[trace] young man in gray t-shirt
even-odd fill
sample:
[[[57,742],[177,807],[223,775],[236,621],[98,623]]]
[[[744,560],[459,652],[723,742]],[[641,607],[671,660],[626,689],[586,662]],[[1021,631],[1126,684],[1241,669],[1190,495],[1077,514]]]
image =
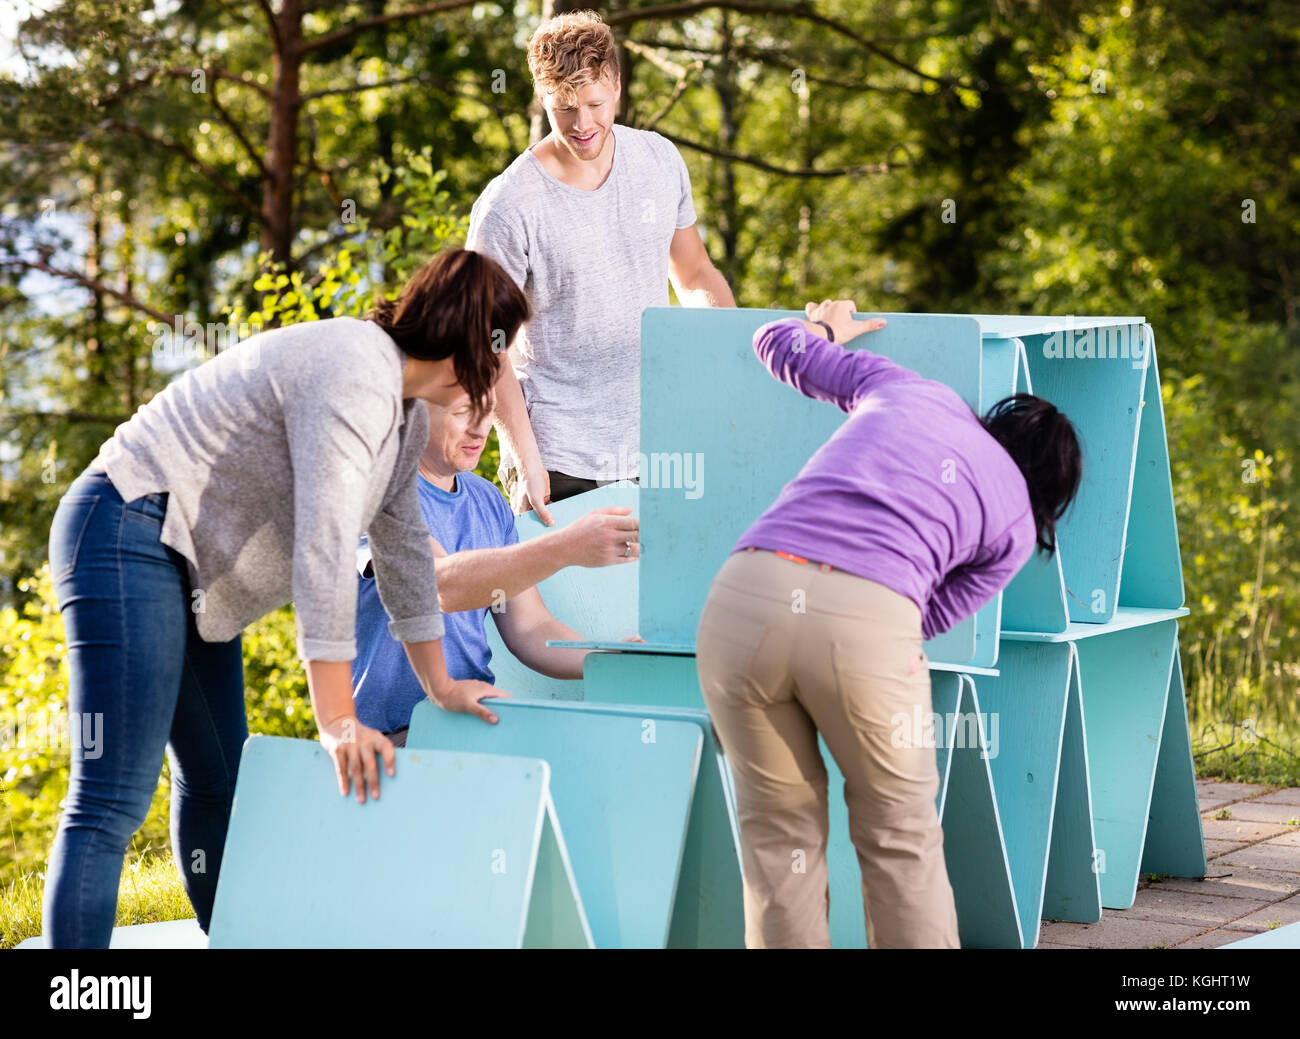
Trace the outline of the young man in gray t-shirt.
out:
[[[545,523],[553,522],[544,505],[613,481],[639,479],[640,323],[644,307],[667,305],[670,279],[684,306],[736,306],[731,291],[710,260],[697,231],[688,171],[675,146],[663,136],[614,123],[621,88],[616,45],[608,27],[592,12],[581,12],[552,18],[538,29],[529,44],[529,67],[551,127],[550,135],[521,155],[483,191],[472,209],[467,246],[499,262],[528,295],[535,315],[520,332],[497,386],[496,424],[501,440],[500,478],[516,513],[534,509]]]

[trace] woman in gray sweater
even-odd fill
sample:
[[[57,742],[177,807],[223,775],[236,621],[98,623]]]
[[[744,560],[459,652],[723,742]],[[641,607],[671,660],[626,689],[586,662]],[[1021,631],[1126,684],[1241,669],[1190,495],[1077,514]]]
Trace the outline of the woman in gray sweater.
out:
[[[178,378],[120,427],[61,500],[50,533],[50,558],[69,648],[69,721],[103,733],[92,749],[73,751],[67,800],[47,869],[43,931],[51,947],[107,947],[111,933],[125,846],[147,815],[166,749],[172,764],[172,849],[202,930],[208,929],[242,746],[246,738],[240,631],[292,599],[320,740],[334,762],[341,795],[379,798],[378,755],[394,776],[393,744],[355,719],[350,675],[357,594],[353,561],[361,534],[368,534],[380,599],[427,695],[444,708],[497,720],[481,699],[503,695],[487,682],[449,678],[440,648],[443,631],[432,553],[417,499],[416,466],[429,434],[426,402],[447,403],[463,390],[484,410],[491,408],[500,357],[529,313],[527,299],[501,267],[481,254],[455,249],[438,255],[412,278],[395,302],[380,301],[368,319],[334,318],[259,333]]]

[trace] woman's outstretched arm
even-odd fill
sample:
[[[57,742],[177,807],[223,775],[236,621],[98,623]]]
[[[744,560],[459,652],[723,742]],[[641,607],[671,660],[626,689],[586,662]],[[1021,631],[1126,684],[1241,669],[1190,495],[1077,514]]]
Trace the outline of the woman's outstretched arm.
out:
[[[865,349],[849,350],[826,339],[822,326],[796,318],[786,318],[766,324],[756,331],[754,338],[755,353],[774,377],[813,399],[831,403],[848,414],[860,397],[882,376],[904,370],[889,359]],[[882,328],[884,321],[858,323],[857,334]]]

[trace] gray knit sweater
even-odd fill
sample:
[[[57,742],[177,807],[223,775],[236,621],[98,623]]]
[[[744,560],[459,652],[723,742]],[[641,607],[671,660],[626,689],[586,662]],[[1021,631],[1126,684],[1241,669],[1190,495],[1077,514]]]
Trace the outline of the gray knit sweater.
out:
[[[176,379],[113,433],[96,458],[125,501],[164,490],[169,496],[161,540],[187,559],[198,632],[206,641],[228,641],[254,620],[292,600],[297,616],[299,653],[304,660],[350,661],[356,655],[354,622],[358,591],[353,562],[361,533],[368,532],[379,593],[396,640],[423,641],[443,636],[433,557],[417,499],[416,468],[430,431],[425,401],[401,396],[405,355],[378,325],[350,317],[287,326],[251,337]]]

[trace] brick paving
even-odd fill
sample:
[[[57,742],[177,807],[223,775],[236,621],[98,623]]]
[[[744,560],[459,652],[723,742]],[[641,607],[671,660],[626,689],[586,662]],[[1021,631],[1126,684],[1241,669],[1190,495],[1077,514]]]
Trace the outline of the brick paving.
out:
[[[1271,786],[1198,780],[1197,785],[1207,859],[1207,876],[1203,879],[1142,877],[1133,907],[1126,910],[1104,909],[1101,922],[1090,924],[1043,920],[1037,948],[1154,948],[1206,949],[1228,944],[1279,926],[1300,922],[1300,787],[1280,789]]]

